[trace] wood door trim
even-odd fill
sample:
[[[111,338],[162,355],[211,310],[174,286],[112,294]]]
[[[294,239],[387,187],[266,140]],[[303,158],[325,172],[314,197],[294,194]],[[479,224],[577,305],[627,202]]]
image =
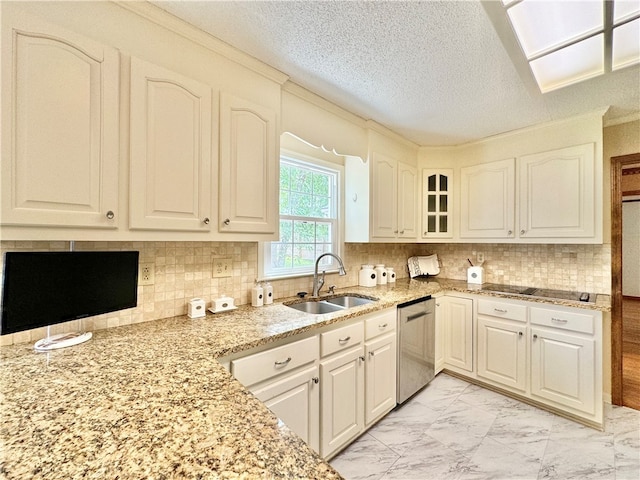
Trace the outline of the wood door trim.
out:
[[[616,405],[622,405],[622,379],[623,375],[622,364],[622,304],[623,300],[622,291],[622,171],[624,166],[640,162],[640,153],[611,157],[611,244],[612,248],[611,281],[612,304],[611,319],[611,387],[612,403]]]

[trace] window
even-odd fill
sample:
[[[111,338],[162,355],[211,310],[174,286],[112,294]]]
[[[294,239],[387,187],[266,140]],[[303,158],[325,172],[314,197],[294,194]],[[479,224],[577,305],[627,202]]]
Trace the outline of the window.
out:
[[[279,198],[280,230],[279,242],[265,242],[260,250],[263,258],[259,263],[262,267],[261,278],[268,278],[307,275],[313,273],[316,259],[320,255],[327,252],[339,254],[340,237],[338,216],[339,204],[340,167],[326,164],[317,160],[290,154],[282,154],[280,161],[280,194]],[[337,270],[338,266],[333,257],[327,256],[322,259],[318,270]]]

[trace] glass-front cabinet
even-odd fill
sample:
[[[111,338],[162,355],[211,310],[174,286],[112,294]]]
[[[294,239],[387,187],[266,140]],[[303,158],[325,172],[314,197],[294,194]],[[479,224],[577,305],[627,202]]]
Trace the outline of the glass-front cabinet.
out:
[[[434,170],[424,169],[422,178],[423,186],[423,207],[422,238],[452,238],[453,234],[452,215],[452,198],[453,176],[453,169],[442,169]]]

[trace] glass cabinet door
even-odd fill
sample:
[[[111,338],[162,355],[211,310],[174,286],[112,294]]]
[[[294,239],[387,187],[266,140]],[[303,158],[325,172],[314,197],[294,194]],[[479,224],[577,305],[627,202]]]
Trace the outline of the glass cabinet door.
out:
[[[453,169],[426,170],[426,168],[423,172],[423,238],[452,238],[452,201]]]

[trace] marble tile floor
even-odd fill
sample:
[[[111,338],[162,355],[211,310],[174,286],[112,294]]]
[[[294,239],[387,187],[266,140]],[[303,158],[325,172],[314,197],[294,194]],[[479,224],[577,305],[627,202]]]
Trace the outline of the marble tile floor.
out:
[[[441,373],[424,389],[402,406],[393,411],[329,463],[348,480],[406,480],[557,479],[640,480],[640,411],[605,404],[606,425],[604,433],[445,374]]]

